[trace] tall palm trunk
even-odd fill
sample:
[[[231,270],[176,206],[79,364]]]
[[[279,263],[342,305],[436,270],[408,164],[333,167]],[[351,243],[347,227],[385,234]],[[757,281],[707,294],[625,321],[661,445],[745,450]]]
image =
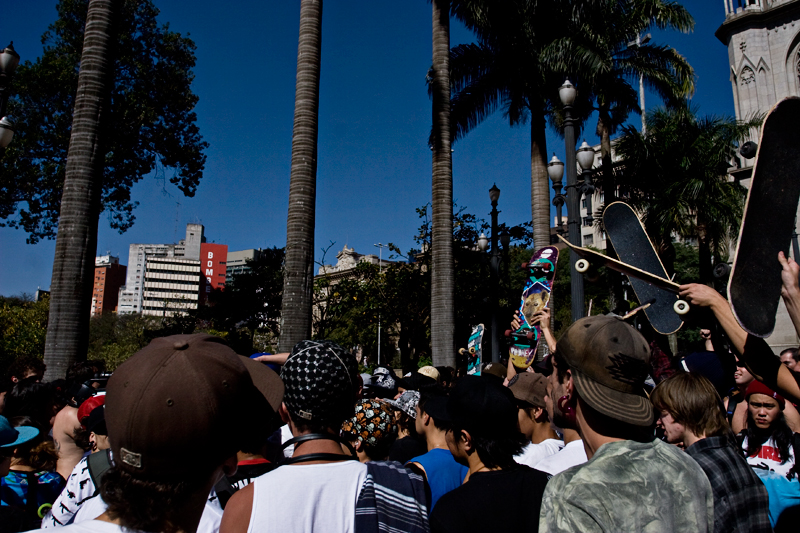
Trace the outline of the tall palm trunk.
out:
[[[319,87],[321,47],[322,0],[302,0],[301,5],[294,124],[292,143],[292,153],[284,279],[279,347],[282,352],[290,351],[296,343],[311,336],[313,284],[313,269],[318,123]]]
[[[44,358],[47,365],[46,379],[50,380],[64,377],[69,366],[76,361],[85,360],[88,346],[90,309],[93,283],[105,153],[103,146],[103,129],[107,122],[109,111],[109,97],[113,80],[113,21],[117,0],[89,0],[78,83],[62,198],[51,285],[50,311]]]
[[[432,260],[431,327],[432,356],[434,365],[455,366],[454,327],[454,274],[452,214],[453,196],[450,122],[449,39],[449,0],[432,0],[433,65],[432,96],[432,120],[434,135],[432,165]]]
[[[534,246],[537,250],[550,244],[550,195],[549,178],[547,170],[546,123],[543,115],[539,109],[537,117],[535,111],[531,109],[532,113],[531,126],[531,203]]]

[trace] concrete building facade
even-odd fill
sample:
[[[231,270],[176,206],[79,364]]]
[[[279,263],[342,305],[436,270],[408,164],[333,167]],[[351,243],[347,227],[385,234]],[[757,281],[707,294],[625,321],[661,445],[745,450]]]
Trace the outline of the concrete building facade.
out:
[[[254,261],[260,259],[262,250],[260,249],[251,249],[229,252],[228,251],[225,271],[226,279],[226,283],[230,283],[236,275],[238,275],[250,271],[250,267],[247,266],[247,261]]]
[[[126,280],[126,267],[119,264],[119,258],[108,255],[96,257],[95,266],[95,273],[91,309],[91,316],[99,315],[105,312],[117,312],[119,290],[124,284]]]
[[[135,243],[130,245],[127,273],[125,285],[119,291],[118,313],[123,314],[136,313],[151,314],[155,313],[145,313],[145,281],[150,280],[148,303],[149,311],[165,311],[165,302],[179,301],[188,304],[182,296],[187,289],[183,283],[189,281],[180,277],[172,280],[163,276],[171,272],[178,276],[188,276],[190,271],[185,269],[191,266],[191,274],[195,279],[195,294],[199,296],[200,288],[200,248],[205,239],[203,226],[199,224],[187,224],[186,238],[175,244],[147,244]],[[156,284],[168,283],[175,280],[175,297],[166,297],[161,289],[169,289]],[[171,259],[180,260],[172,264],[156,261],[156,259]],[[148,264],[154,269],[152,277],[148,273]],[[154,298],[161,301],[161,305],[153,302]],[[197,305],[197,297],[193,299],[195,309]]]

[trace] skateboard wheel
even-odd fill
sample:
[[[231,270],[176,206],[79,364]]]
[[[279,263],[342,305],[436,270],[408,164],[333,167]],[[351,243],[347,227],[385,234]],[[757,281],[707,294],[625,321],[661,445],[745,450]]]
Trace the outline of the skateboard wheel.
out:
[[[673,306],[674,311],[679,315],[687,314],[690,308],[689,305],[686,301],[681,300],[677,300]]]
[[[458,353],[462,355],[466,355],[467,351],[465,348],[460,348],[458,352]]]
[[[529,263],[528,262],[524,262],[522,263],[521,264],[521,268],[524,269],[528,268]]]
[[[473,347],[469,349],[469,353],[473,355],[474,355],[476,351],[474,347]]]
[[[510,330],[505,330],[504,334],[506,338],[507,337],[511,337],[512,335],[512,331]]]
[[[576,271],[580,273],[585,273],[589,268],[589,262],[585,259],[579,259],[575,264]]]
[[[532,331],[530,331],[525,334],[527,335],[525,335],[528,340],[533,340],[534,338],[534,332]]]

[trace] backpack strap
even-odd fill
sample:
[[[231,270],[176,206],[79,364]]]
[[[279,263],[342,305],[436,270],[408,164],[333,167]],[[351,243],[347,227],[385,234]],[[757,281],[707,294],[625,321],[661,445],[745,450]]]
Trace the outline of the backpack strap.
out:
[[[101,480],[103,476],[111,467],[111,462],[109,454],[109,450],[104,450],[99,452],[91,454],[87,457],[87,461],[88,471],[95,488],[95,496],[99,490]]]
[[[27,482],[28,489],[26,495],[26,512],[29,517],[36,518],[38,517],[38,511],[39,507],[38,502],[38,479],[34,472],[24,472]]]

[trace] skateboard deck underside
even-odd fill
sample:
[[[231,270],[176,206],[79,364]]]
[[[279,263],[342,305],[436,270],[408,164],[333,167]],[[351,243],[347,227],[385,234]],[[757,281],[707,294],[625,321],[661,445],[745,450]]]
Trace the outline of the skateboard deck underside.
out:
[[[482,341],[484,330],[484,324],[479,324],[474,327],[468,342],[467,351],[467,375],[481,375],[482,351]]]
[[[793,97],[782,100],[768,114],[762,126],[761,135],[739,235],[739,241],[728,285],[729,300],[737,321],[751,335],[767,338],[774,330],[781,289],[781,267],[777,258],[779,251],[787,252],[795,224],[795,218],[800,197],[800,134],[800,98]]]
[[[539,342],[542,336],[541,328],[537,325],[530,325],[530,321],[535,313],[545,307],[549,307],[553,281],[558,257],[558,248],[549,245],[537,251],[532,257],[529,263],[529,276],[523,291],[519,311],[522,322],[521,326],[514,332],[516,335],[509,350],[509,354],[512,362],[517,368],[527,368],[534,362]],[[524,335],[529,332],[533,333],[531,340],[524,339]]]
[[[604,227],[621,261],[665,280],[669,279],[665,269],[642,225],[638,217],[629,205],[621,202],[615,202],[606,207],[603,216]],[[673,308],[677,298],[674,293],[649,283],[632,275],[627,275],[632,287],[641,305],[649,303],[644,312],[652,326],[657,332],[667,335],[679,330],[683,322]]]

